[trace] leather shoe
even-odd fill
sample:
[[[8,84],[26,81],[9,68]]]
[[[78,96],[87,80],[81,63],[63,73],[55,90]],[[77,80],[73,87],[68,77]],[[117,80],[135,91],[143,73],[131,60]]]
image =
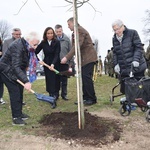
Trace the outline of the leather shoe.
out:
[[[68,101],[66,100],[70,100],[65,96],[63,97],[62,98],[62,99]]]
[[[77,101],[73,103],[76,105],[78,105],[78,101]],[[87,100],[83,100],[83,104],[84,102],[85,101]]]
[[[90,100],[85,100],[84,103],[84,105],[91,105],[96,104],[96,101]]]
[[[51,107],[52,109],[56,108],[57,104],[55,99],[53,103],[51,103]]]

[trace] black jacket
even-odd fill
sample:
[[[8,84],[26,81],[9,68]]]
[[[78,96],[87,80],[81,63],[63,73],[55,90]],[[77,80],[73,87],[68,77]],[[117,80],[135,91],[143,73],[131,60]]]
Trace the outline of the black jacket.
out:
[[[0,61],[0,72],[4,74],[10,81],[13,81],[17,79],[21,80],[24,83],[30,82],[29,81],[26,74],[26,70],[29,64],[29,54],[27,48],[26,42],[23,38],[15,40],[12,44],[11,44],[6,52],[2,57]]]
[[[114,47],[113,56],[113,60],[114,66],[118,64],[119,64],[120,68],[121,75],[129,75],[129,74],[131,70],[131,63],[134,61],[136,61],[140,63],[139,67],[137,68],[136,69],[136,73],[137,73],[141,72],[145,70],[147,66],[146,67],[146,62],[143,56],[142,44],[139,36],[136,30],[129,29],[125,27],[125,31],[122,33],[124,34],[123,37],[121,44],[116,37],[116,34],[114,35],[113,40],[113,49]]]
[[[44,59],[43,61],[47,64],[49,65],[54,64],[56,69],[58,69],[57,66],[59,65],[60,61],[60,56],[59,58],[60,53],[60,49],[61,49],[60,45],[60,41],[58,40],[52,40],[51,45],[49,45],[48,41],[42,41],[38,46],[35,51],[35,54],[38,54],[42,49],[44,54]]]

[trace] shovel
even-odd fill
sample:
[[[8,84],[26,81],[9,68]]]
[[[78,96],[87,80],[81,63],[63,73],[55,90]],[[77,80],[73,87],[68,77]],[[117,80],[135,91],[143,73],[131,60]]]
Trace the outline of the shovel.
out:
[[[74,76],[74,73],[71,71],[67,71],[69,70],[60,72],[59,71],[55,69],[53,70],[56,74],[60,75],[64,75],[69,77],[70,76]],[[47,67],[48,69],[50,66],[48,64],[44,63],[43,65]]]
[[[30,92],[34,94],[38,100],[48,102],[52,105],[52,108],[55,108],[56,106],[56,101],[54,97],[41,94],[36,93],[36,92],[31,89],[30,88]],[[24,83],[22,82],[18,79],[17,78],[17,82],[21,84],[23,87],[24,85]]]

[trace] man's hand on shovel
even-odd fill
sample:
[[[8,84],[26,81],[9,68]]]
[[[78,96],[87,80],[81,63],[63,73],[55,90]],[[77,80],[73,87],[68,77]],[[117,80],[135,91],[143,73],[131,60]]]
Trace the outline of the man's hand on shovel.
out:
[[[25,89],[31,92],[32,92],[31,86],[32,86],[30,82],[25,83],[25,84],[19,80],[17,78],[17,82],[21,84]]]
[[[28,82],[24,84],[24,88],[29,91],[31,90],[31,84],[32,83]]]
[[[65,58],[64,56],[61,60],[61,64],[66,64],[67,60],[66,56]]]

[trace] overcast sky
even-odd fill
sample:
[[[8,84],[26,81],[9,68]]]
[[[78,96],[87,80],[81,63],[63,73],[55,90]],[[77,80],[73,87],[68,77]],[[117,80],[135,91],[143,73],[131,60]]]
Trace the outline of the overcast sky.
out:
[[[90,4],[99,12],[95,12],[93,8],[87,3],[78,9],[78,18],[79,24],[89,31],[90,34],[93,39],[95,38],[99,40],[99,53],[102,57],[103,60],[107,53],[107,50],[112,47],[112,39],[113,33],[111,25],[113,21],[117,19],[121,19],[127,27],[137,30],[140,36],[142,41],[145,45],[145,49],[149,43],[145,42],[144,36],[142,31],[144,27],[144,22],[141,20],[146,16],[145,12],[148,8],[150,11],[150,0],[89,0]],[[21,7],[26,0],[0,0],[0,19],[4,19],[6,20],[15,27],[21,28],[23,34],[29,31],[33,30],[38,32],[42,36],[44,29],[49,26],[53,27],[57,24],[63,25],[64,32],[68,35],[71,35],[71,31],[68,28],[67,23],[67,19],[73,16],[73,11],[68,11],[71,7],[71,5],[63,0],[37,0],[43,12],[39,9],[34,0],[29,0],[26,4],[22,9],[18,15],[13,15],[18,12]]]

